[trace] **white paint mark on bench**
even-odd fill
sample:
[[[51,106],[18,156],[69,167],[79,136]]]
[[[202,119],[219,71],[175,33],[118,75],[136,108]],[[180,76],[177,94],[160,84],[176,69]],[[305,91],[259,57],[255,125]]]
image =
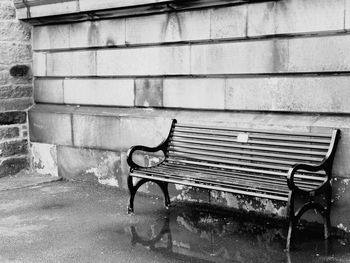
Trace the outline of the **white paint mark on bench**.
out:
[[[243,133],[239,133],[237,136],[237,142],[246,143],[247,143],[249,138],[248,134]]]

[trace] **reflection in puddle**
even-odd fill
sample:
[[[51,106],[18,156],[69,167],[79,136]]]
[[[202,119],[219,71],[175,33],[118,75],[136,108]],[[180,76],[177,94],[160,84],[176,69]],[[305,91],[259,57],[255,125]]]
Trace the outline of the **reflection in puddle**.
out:
[[[297,249],[289,254],[284,251],[286,228],[281,221],[271,222],[264,222],[250,218],[240,215],[233,218],[207,212],[193,210],[173,209],[163,218],[155,221],[151,224],[138,224],[131,227],[131,242],[133,246],[140,245],[156,253],[162,253],[170,258],[185,262],[291,262],[350,262],[350,252],[348,246],[342,246],[335,238],[327,242],[316,236],[305,234],[298,238]],[[334,243],[337,248],[333,247]]]

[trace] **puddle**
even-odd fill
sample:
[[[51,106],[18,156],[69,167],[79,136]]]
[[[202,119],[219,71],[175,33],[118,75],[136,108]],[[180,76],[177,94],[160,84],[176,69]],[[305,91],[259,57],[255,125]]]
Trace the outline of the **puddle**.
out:
[[[344,238],[334,237],[327,241],[322,240],[322,234],[314,231],[299,230],[296,236],[295,249],[289,253],[284,252],[287,230],[285,222],[277,221],[264,221],[245,215],[230,216],[212,213],[189,208],[177,208],[170,211],[162,217],[154,218],[152,222],[147,223],[143,222],[130,226],[131,244],[133,248],[137,246],[169,258],[169,261],[192,262],[267,262],[271,263],[276,262],[300,263],[307,262],[350,262],[350,251],[348,239]]]

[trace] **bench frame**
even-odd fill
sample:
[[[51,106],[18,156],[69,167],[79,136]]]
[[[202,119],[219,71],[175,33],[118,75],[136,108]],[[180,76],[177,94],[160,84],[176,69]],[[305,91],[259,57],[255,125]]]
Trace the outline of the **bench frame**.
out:
[[[297,163],[291,166],[287,174],[287,184],[290,190],[289,191],[287,206],[287,216],[289,219],[289,224],[286,248],[287,252],[290,250],[294,231],[300,219],[305,212],[311,209],[315,209],[322,215],[324,222],[324,238],[328,239],[330,235],[330,230],[331,224],[330,219],[332,190],[331,183],[333,162],[337,144],[340,138],[340,130],[336,129],[332,132],[332,137],[329,148],[322,162],[318,165],[313,165],[301,163]],[[294,176],[298,170],[304,170],[314,172],[322,170],[326,173],[327,179],[322,185],[311,191],[301,190],[294,182]],[[129,204],[127,210],[128,214],[134,213],[134,198],[138,189],[144,184],[148,182],[156,183],[161,189],[164,195],[165,208],[169,208],[170,204],[170,199],[168,189],[168,181],[155,180],[148,178],[141,178],[134,186],[133,177],[129,174],[127,182],[130,194]],[[127,162],[130,167],[130,173],[135,169],[143,167],[134,162],[132,157],[135,151],[142,151],[152,153],[162,151],[164,155],[164,160],[157,165],[166,160],[168,147],[177,122],[174,118],[169,133],[166,139],[156,147],[150,147],[138,145],[131,147],[127,153]],[[302,196],[308,199],[296,212],[295,210],[295,196]],[[325,206],[320,203],[315,201],[313,197],[324,194],[326,202]]]

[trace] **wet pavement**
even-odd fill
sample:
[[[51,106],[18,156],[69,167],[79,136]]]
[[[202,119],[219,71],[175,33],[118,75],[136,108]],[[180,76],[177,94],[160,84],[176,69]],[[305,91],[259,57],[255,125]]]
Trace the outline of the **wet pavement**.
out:
[[[6,188],[0,191],[0,262],[270,262],[350,262],[350,243],[346,236],[334,236],[327,242],[322,239],[322,234],[303,229],[298,232],[295,251],[288,253],[284,252],[286,233],[285,221],[271,220],[240,213],[234,213],[207,206],[184,203],[177,203],[167,211],[163,208],[161,199],[137,195],[135,201],[135,215],[126,215],[127,193],[116,189],[85,183],[57,181],[37,184],[30,186]]]

